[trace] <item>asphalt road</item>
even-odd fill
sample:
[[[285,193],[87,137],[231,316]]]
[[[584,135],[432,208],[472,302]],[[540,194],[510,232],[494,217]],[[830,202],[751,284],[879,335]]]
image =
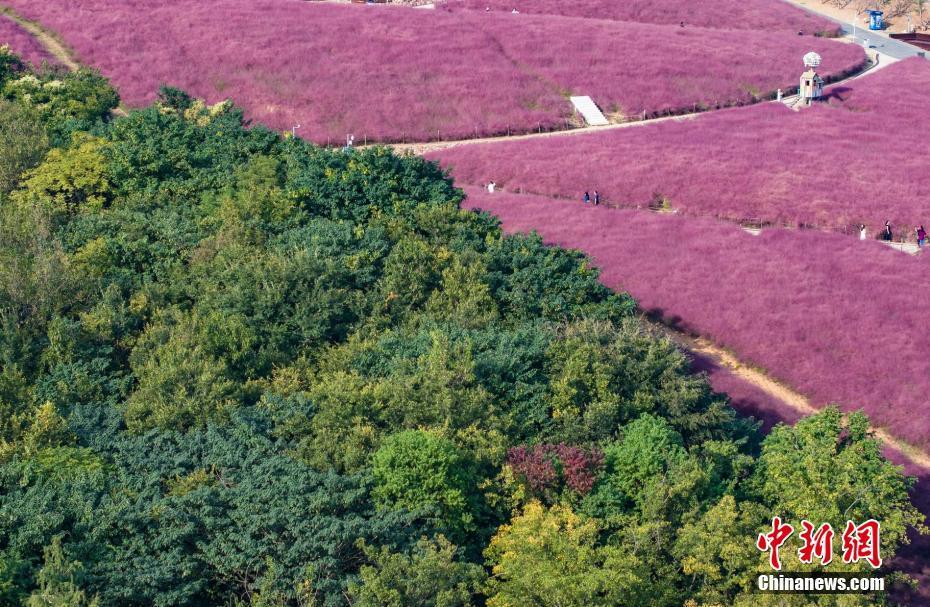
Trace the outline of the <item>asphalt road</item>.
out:
[[[898,59],[902,59],[918,55],[923,52],[920,48],[911,45],[870,31],[866,28],[854,25],[821,13],[802,5],[795,5],[802,9],[828,19],[840,25],[843,29],[844,33],[855,39],[859,43],[863,45],[867,39],[870,47],[875,49],[882,53]]]
[[[856,27],[854,37],[857,42],[863,43],[868,39],[870,48],[873,48],[886,55],[899,59],[903,59],[925,53],[922,49],[904,42],[882,36],[861,27]],[[840,22],[846,34],[853,37],[853,25]]]

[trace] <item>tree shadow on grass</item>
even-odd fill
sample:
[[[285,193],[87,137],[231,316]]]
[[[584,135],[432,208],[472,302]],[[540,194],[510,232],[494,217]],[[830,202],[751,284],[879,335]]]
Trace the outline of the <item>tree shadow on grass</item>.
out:
[[[692,362],[692,371],[706,374],[715,392],[726,393],[732,407],[744,416],[750,416],[761,422],[761,431],[766,434],[778,423],[792,424],[799,420],[801,415],[761,390],[734,375],[730,369],[722,365],[707,355],[689,351]],[[743,384],[738,392],[731,387],[737,381]]]
[[[728,368],[706,355],[688,350],[692,363],[690,368],[696,373],[705,373],[713,389],[729,396],[730,403],[740,414],[753,417],[762,423],[761,432],[768,434],[777,423],[793,424],[803,417],[800,413],[757,387],[738,377]],[[921,536],[911,531],[910,536],[911,544],[902,547],[890,566],[892,570],[902,571],[918,581],[918,587],[914,589],[902,584],[890,589],[890,604],[912,607],[930,607],[930,535]],[[918,480],[911,492],[911,498],[916,507],[926,516],[930,516],[930,471],[911,465],[906,467],[906,473],[916,476]],[[660,322],[685,334],[689,334],[680,317],[674,316],[666,317],[660,307],[642,311],[653,322]],[[888,453],[895,462],[905,461],[898,454]]]
[[[918,588],[914,589],[901,585],[895,586],[891,591],[892,605],[906,605],[910,607],[930,607],[930,535],[921,536],[912,531],[909,535],[911,543],[901,549],[891,565],[896,569],[904,572],[918,581]],[[918,480],[911,492],[911,498],[916,507],[926,516],[930,517],[930,470],[916,471]],[[914,475],[914,470],[908,470]]]
[[[824,102],[832,104],[841,104],[848,100],[849,96],[853,91],[852,87],[840,86],[834,87],[827,90],[822,98]]]
[[[655,323],[659,323],[684,334],[691,335],[691,332],[684,327],[682,317],[675,315],[666,316],[666,312],[663,308],[654,307],[647,309],[643,309],[642,312],[647,319]]]

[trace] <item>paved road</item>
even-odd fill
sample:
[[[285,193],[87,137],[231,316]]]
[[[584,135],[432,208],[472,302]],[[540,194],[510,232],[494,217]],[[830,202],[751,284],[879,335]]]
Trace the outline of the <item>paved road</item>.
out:
[[[855,37],[857,42],[862,43],[866,40],[869,40],[870,48],[874,48],[881,53],[899,59],[903,59],[925,53],[922,49],[904,42],[878,35],[860,27],[855,27]],[[841,23],[845,33],[853,38],[853,24]]]
[[[842,27],[844,33],[863,45],[866,39],[870,41],[870,47],[875,49],[881,53],[888,55],[896,59],[902,59],[918,55],[924,51],[917,47],[870,31],[863,27],[854,25],[816,11],[806,5],[794,4],[799,8],[825,18],[838,24]]]

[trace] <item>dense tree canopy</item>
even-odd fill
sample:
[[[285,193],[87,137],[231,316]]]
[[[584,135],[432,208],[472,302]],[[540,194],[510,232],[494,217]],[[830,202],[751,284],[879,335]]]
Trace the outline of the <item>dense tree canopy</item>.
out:
[[[539,606],[720,604],[748,600],[753,574],[766,566],[753,541],[776,514],[794,521],[806,516],[838,524],[845,515],[882,518],[887,560],[921,518],[906,497],[911,482],[883,459],[864,419],[831,410],[761,440],[753,423],[737,417],[673,344],[642,327],[630,297],[608,291],[580,253],[545,246],[537,236],[504,236],[493,217],[459,210],[462,194],[435,165],[385,149],[325,150],[251,124],[228,102],[211,107],[169,88],[152,107],[112,120],[118,98],[99,76],[89,72],[32,74],[7,55],[0,67],[0,603],[31,605],[342,605]]]

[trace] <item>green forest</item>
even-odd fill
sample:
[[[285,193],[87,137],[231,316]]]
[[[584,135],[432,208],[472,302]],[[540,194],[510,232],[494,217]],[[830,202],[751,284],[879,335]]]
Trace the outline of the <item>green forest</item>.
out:
[[[763,436],[756,421],[739,417],[671,341],[642,324],[633,299],[600,285],[597,270],[578,252],[545,246],[538,236],[505,236],[493,216],[459,209],[463,194],[436,165],[383,148],[328,150],[245,121],[230,102],[209,106],[176,89],[163,88],[153,106],[114,118],[119,95],[94,72],[29,71],[14,55],[0,50],[0,604],[32,607],[219,605],[223,606],[512,607],[882,604],[883,595],[783,596],[753,593],[754,575],[768,570],[768,558],[754,543],[776,515],[795,524],[803,518],[843,526],[848,518],[882,520],[882,553],[887,563],[923,518],[908,500],[912,480],[884,459],[863,415],[829,410]],[[782,549],[786,570],[817,570],[798,562],[796,543]],[[868,568],[840,563],[830,571]]]

